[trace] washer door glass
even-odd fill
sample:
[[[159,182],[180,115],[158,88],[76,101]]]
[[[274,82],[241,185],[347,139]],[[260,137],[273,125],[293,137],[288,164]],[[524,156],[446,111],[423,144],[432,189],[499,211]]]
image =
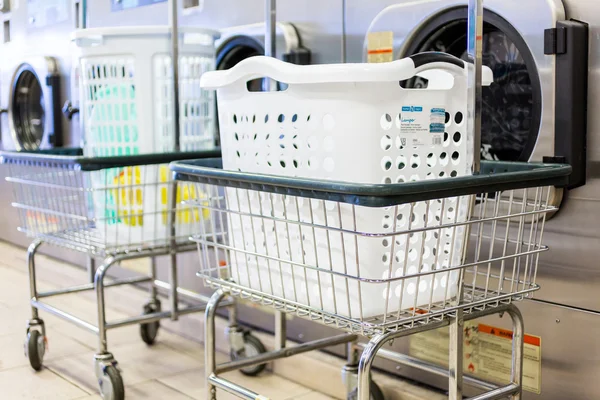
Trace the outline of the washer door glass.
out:
[[[18,73],[15,81],[13,87],[11,115],[14,132],[14,138],[18,149],[27,150],[37,150],[41,145],[45,130],[45,115],[43,90],[40,82],[38,78],[31,68],[26,67],[22,67]]]
[[[534,149],[538,137],[541,120],[541,88],[535,62],[524,40],[508,22],[494,13],[486,10],[484,14],[483,63],[492,69],[494,76],[494,84],[483,88],[482,141],[482,158],[496,160],[517,161],[528,161]],[[425,51],[439,51],[448,53],[467,60],[467,22],[466,9],[460,8],[445,12],[425,24],[409,47],[407,55]],[[421,78],[416,78],[403,83],[404,87],[423,87],[428,83]]]

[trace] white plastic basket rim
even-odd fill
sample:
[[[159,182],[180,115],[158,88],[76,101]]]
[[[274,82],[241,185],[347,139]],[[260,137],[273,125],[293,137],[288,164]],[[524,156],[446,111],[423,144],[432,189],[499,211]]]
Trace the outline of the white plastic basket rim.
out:
[[[201,87],[207,89],[216,89],[259,78],[265,77],[289,84],[342,83],[367,82],[389,82],[406,80],[411,78],[423,71],[435,69],[444,70],[456,76],[466,75],[468,71],[451,63],[441,62],[428,63],[416,68],[412,58],[406,58],[386,63],[354,63],[338,64],[298,65],[281,61],[274,58],[262,56],[254,56],[242,61],[230,69],[221,71],[211,71],[202,75],[200,83]],[[487,67],[483,67],[482,84],[487,87],[493,81],[493,72]],[[466,67],[470,65],[465,63]]]

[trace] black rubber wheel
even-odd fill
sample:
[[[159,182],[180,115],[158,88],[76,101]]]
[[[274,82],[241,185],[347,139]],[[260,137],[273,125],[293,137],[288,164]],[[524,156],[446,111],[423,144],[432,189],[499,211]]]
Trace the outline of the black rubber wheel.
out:
[[[26,344],[27,354],[30,364],[33,369],[37,371],[41,371],[43,364],[43,359],[45,352],[45,344],[44,339],[42,335],[39,331],[35,330],[30,330],[27,336]]]
[[[124,384],[121,375],[119,371],[115,366],[110,365],[104,368],[104,378],[100,382],[100,389],[101,395],[104,400],[125,400],[125,393]]]
[[[385,400],[384,394],[383,393],[379,387],[375,382],[371,381],[370,384],[370,400]],[[347,400],[357,400],[358,396],[358,388],[356,388],[348,395]]]
[[[148,345],[154,345],[160,326],[160,321],[153,321],[155,322],[144,323],[140,324],[140,334],[143,341]],[[148,304],[144,306],[144,315],[160,311],[160,305],[158,302],[156,305]]]
[[[232,350],[230,354],[231,359],[234,360],[255,356],[266,352],[266,348],[260,340],[254,336],[250,334],[246,334],[244,337],[245,349],[245,354],[241,355],[237,354]],[[242,374],[248,376],[256,376],[263,372],[267,365],[268,364],[261,364],[247,367],[239,370]]]

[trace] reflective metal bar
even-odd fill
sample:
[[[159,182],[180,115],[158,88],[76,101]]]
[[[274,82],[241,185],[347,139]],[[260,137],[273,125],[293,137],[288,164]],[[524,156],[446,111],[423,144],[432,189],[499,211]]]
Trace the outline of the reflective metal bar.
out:
[[[287,323],[286,314],[281,311],[275,311],[275,349],[280,350],[286,348],[287,332]]]
[[[48,312],[56,316],[72,323],[91,332],[98,334],[99,328],[79,318],[65,312],[57,308],[46,303],[40,301],[32,300],[31,305],[37,309],[43,311]]]
[[[93,288],[94,276],[95,276],[96,262],[95,258],[91,255],[87,258],[87,263],[86,267],[88,276],[88,279],[92,286]]]
[[[353,334],[344,334],[322,339],[305,343],[295,346],[261,354],[253,357],[232,361],[219,365],[215,368],[215,372],[218,374],[241,369],[248,366],[263,364],[277,359],[284,358],[303,353],[328,347],[351,342],[357,340],[358,336]]]
[[[175,152],[179,151],[180,139],[180,135],[179,114],[180,110],[179,101],[179,35],[178,26],[178,0],[170,0],[169,19],[169,23],[171,31],[171,53],[173,73],[173,125],[175,136]]]
[[[207,378],[211,384],[220,389],[236,396],[236,397],[248,400],[265,399],[265,397],[260,395],[223,378],[218,377],[212,374]]]
[[[94,289],[94,284],[92,283],[90,284],[85,284],[72,287],[39,293],[37,297],[40,298],[50,297],[65,294],[71,294]],[[110,282],[104,285],[105,288],[108,287],[140,283],[151,282],[152,278],[144,276],[145,277],[135,277],[122,279]]]
[[[88,24],[87,23],[87,0],[81,0],[81,29],[86,29]]]
[[[179,287],[177,289],[177,293],[181,295],[190,299],[197,300],[205,303],[209,301],[210,297]],[[167,290],[171,290],[171,285],[167,282],[159,280],[154,280],[153,284],[157,287]],[[225,306],[225,304],[222,305]]]
[[[216,400],[216,392],[215,385],[211,384],[211,378],[213,378],[216,371],[216,353],[215,322],[216,312],[220,302],[225,296],[225,292],[221,289],[217,289],[206,306],[205,315],[204,337],[205,347],[205,356],[206,400]]]
[[[265,51],[264,55],[268,57],[276,57],[276,0],[265,0]],[[263,91],[271,91],[273,86],[271,79],[267,77],[268,78],[263,79]]]
[[[172,315],[172,311],[164,311],[133,317],[127,318],[113,322],[107,322],[105,326],[107,330],[117,328],[123,326],[151,322],[166,318],[170,318]],[[204,311],[207,305],[201,304],[203,305],[192,306],[182,309],[178,309],[178,314],[181,315]]]
[[[35,254],[38,248],[42,244],[42,240],[36,239],[28,248],[27,252],[28,268],[29,274],[30,292],[30,296],[33,306],[33,302],[36,301],[38,296],[36,283],[35,260]],[[38,319],[38,312],[36,307],[32,307],[32,319]]]
[[[448,369],[424,361],[404,354],[384,349],[380,349],[377,354],[378,357],[394,362],[447,378],[449,375]],[[494,390],[498,388],[498,386],[470,376],[464,376],[463,378],[464,382],[470,386],[488,391]],[[366,343],[359,343],[360,347],[365,347]]]
[[[449,400],[462,400],[463,386],[463,360],[464,356],[463,351],[463,345],[464,341],[463,336],[463,330],[464,322],[462,309],[458,309],[456,312],[456,317],[450,322],[449,347]]]
[[[468,61],[473,64],[468,71],[468,86],[467,111],[468,109],[467,128],[468,135],[473,141],[473,150],[474,154],[472,172],[477,174],[480,169],[481,135],[482,94],[482,46],[483,24],[483,0],[469,0],[468,7],[468,41],[467,45],[468,53]]]
[[[516,394],[520,391],[520,385],[510,384],[489,392],[473,397],[469,398],[469,400],[496,400],[505,399],[509,396]]]

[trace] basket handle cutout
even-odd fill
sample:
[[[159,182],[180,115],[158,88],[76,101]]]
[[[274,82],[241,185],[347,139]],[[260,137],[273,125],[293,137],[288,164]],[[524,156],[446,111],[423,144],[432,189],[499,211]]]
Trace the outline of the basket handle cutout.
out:
[[[274,80],[267,77],[255,78],[257,79],[248,80],[246,83],[246,89],[250,92],[266,92],[265,87],[265,80],[270,79],[271,83],[270,87],[273,88],[269,91],[284,91],[288,89],[289,85],[286,83]]]
[[[445,70],[433,69],[420,72],[410,79],[402,81],[400,81],[400,86],[406,90],[450,90],[455,86],[455,76]]]

